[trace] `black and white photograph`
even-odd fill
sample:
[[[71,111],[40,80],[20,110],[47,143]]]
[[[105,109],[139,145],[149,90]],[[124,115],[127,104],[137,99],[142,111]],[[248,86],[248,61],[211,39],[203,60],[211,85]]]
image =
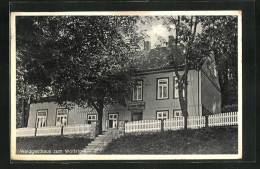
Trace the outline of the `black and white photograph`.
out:
[[[176,160],[199,159],[242,159],[242,48],[241,11],[153,11],[89,12],[11,12],[11,19],[11,119],[11,160],[132,160],[167,159]]]

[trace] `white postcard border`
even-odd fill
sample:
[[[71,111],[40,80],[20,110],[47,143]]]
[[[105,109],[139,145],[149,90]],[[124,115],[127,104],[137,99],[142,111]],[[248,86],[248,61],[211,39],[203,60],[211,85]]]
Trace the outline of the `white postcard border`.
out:
[[[228,159],[242,159],[242,11],[238,10],[220,10],[216,11],[110,11],[78,12],[10,12],[10,63],[11,101],[11,117],[11,125],[10,129],[11,135],[10,142],[11,160],[34,161],[60,161],[69,160],[67,161],[76,160],[195,160]],[[200,154],[196,155],[192,154],[178,155],[111,155],[46,155],[38,155],[16,154],[16,33],[15,35],[16,30],[15,17],[18,16],[49,16],[51,15],[71,15],[80,16],[87,15],[91,16],[100,15],[213,15],[234,15],[238,16],[238,154]]]

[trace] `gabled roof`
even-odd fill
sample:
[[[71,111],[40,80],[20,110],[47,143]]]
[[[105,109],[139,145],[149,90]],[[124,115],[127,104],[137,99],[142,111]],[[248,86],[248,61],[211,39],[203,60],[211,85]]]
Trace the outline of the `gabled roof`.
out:
[[[170,50],[166,47],[161,47],[159,48],[151,49],[147,56],[144,56],[145,58],[137,68],[138,69],[137,74],[149,74],[153,73],[160,72],[174,71],[175,69],[173,65],[171,65],[171,60],[168,56],[170,55]],[[206,61],[207,57],[203,57],[199,60],[199,64],[195,66],[190,68],[190,70],[197,70],[201,69],[202,66],[205,61]],[[177,69],[180,70],[184,70],[184,64],[180,64]],[[179,63],[184,63],[180,61]]]

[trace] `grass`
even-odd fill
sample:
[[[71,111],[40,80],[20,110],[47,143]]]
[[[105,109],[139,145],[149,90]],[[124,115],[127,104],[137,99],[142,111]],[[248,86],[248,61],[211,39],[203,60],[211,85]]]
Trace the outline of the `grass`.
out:
[[[78,154],[80,150],[81,150],[90,143],[90,139],[79,136],[70,137],[52,136],[38,136],[36,137],[17,138],[16,141],[16,146],[17,154]]]
[[[118,139],[111,142],[106,148],[102,154],[238,154],[238,134],[237,127],[213,127],[208,129],[196,129],[184,131],[185,130],[171,131],[167,131],[158,133],[137,135],[126,135]]]

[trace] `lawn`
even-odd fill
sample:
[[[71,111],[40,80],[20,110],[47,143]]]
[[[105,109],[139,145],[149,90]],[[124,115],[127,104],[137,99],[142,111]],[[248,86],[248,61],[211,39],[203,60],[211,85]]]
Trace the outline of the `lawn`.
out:
[[[237,127],[213,127],[208,129],[196,129],[184,131],[185,130],[172,131],[168,131],[150,134],[134,135],[126,135],[118,139],[111,142],[106,148],[102,154],[237,154],[238,150],[238,134]]]
[[[80,150],[81,150],[90,143],[90,139],[78,136],[71,137],[51,136],[37,136],[37,137],[17,138],[16,146],[17,154],[78,154]]]

